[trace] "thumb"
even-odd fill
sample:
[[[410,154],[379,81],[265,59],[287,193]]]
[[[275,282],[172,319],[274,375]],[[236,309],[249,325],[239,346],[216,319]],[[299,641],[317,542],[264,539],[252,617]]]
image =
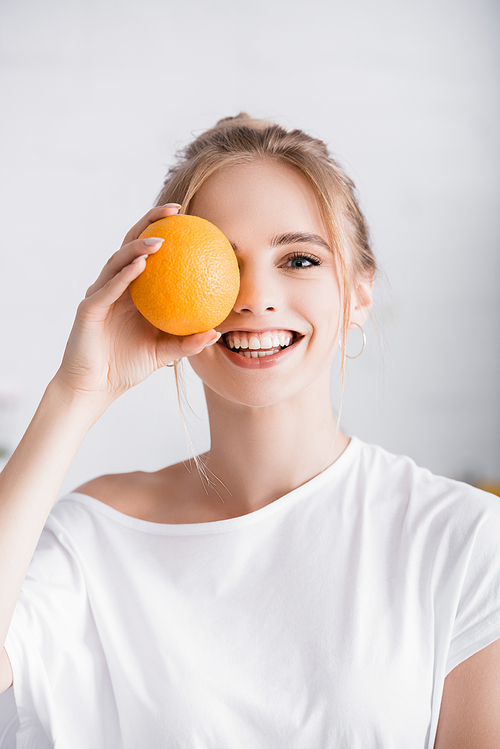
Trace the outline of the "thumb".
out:
[[[204,332],[187,336],[178,336],[174,337],[175,342],[172,346],[172,336],[169,336],[169,340],[164,341],[164,347],[158,349],[158,357],[163,366],[171,363],[176,359],[193,356],[199,353],[206,348],[216,343],[221,338],[221,333],[213,329]]]
[[[213,329],[202,333],[183,337],[180,345],[182,352],[182,356],[190,356],[198,354],[204,349],[216,343],[221,337],[222,334]]]

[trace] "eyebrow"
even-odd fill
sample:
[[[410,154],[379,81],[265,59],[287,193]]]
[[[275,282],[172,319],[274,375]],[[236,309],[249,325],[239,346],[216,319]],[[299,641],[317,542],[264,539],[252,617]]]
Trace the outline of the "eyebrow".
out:
[[[271,247],[275,248],[286,245],[301,243],[315,244],[332,253],[332,249],[328,243],[320,236],[315,234],[297,231],[277,235],[271,239]],[[239,251],[238,246],[234,243],[230,242],[235,252]]]

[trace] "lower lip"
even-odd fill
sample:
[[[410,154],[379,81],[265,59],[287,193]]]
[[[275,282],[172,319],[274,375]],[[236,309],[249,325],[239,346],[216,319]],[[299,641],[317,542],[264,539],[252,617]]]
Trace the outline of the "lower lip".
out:
[[[280,364],[286,359],[290,357],[300,344],[303,339],[303,337],[297,339],[294,343],[277,353],[268,356],[256,358],[248,358],[232,351],[226,347],[224,343],[216,344],[222,349],[223,355],[231,362],[237,366],[247,369],[266,369]]]

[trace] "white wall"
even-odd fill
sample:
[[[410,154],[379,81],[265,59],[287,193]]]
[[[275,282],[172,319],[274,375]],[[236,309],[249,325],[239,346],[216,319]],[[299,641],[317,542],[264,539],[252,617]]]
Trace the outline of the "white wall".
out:
[[[4,0],[0,7],[1,182],[0,205],[2,232],[0,378],[5,400],[0,439],[14,446],[23,433],[49,379],[57,369],[78,301],[131,225],[150,208],[175,149],[220,118],[244,110],[302,128],[325,139],[357,182],[383,272],[378,287],[377,332],[369,328],[367,352],[350,364],[344,415],[346,431],[395,451],[412,455],[418,462],[449,476],[500,479],[499,228],[499,7],[493,0],[353,0],[313,2],[255,0],[251,3],[228,0],[173,2],[98,0]],[[177,413],[171,370],[164,370],[117,402],[88,436],[64,484],[63,492],[100,473],[137,469],[152,470],[185,457],[189,452]],[[201,420],[190,419],[190,428],[198,451],[209,445],[201,385],[191,373],[189,398]],[[5,394],[16,390],[17,404]]]

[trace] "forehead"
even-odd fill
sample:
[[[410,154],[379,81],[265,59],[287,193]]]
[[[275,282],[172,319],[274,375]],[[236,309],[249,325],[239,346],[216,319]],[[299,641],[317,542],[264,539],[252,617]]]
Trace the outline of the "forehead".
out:
[[[282,232],[303,231],[318,234],[327,240],[326,232],[317,200],[311,186],[300,172],[287,164],[268,159],[223,167],[205,181],[191,203],[190,212],[210,221],[220,228],[230,240],[238,244],[259,237],[269,237]]]

